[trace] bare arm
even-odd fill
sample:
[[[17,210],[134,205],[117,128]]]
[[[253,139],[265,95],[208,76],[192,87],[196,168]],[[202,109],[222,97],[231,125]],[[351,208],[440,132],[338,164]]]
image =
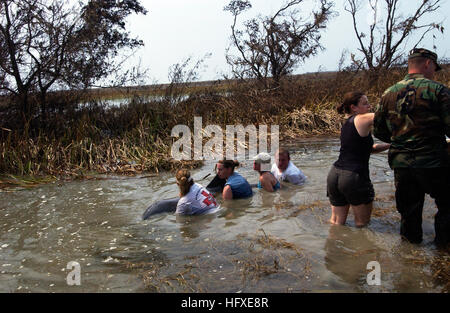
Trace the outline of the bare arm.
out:
[[[377,153],[379,153],[389,149],[390,148],[390,144],[386,143],[383,143],[379,144],[374,144],[372,148],[372,154]]]
[[[225,200],[229,200],[233,199],[233,196],[231,188],[228,184],[223,190],[223,199]]]
[[[366,137],[369,135],[372,125],[373,127],[374,113],[366,113],[364,114],[359,114],[355,117],[354,121],[358,134],[362,137]]]
[[[273,192],[274,191],[273,188],[271,181],[264,176],[262,177],[260,177],[260,182],[263,189],[269,192]]]

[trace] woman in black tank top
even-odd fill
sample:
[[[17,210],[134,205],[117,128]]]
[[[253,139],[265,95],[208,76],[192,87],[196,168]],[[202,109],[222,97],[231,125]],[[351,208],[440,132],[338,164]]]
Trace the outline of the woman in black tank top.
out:
[[[338,113],[347,113],[347,118],[341,129],[341,145],[339,157],[330,170],[327,179],[327,196],[329,197],[332,209],[332,215],[329,221],[333,224],[345,224],[350,206],[353,208],[355,219],[355,226],[360,227],[364,226],[369,222],[372,209],[372,204],[374,197],[374,191],[373,186],[370,180],[369,169],[369,162],[370,154],[383,151],[389,149],[389,144],[375,144],[371,135],[370,130],[373,124],[374,113],[368,113],[371,107],[366,96],[361,92],[350,92],[345,95],[343,104],[338,107]]]

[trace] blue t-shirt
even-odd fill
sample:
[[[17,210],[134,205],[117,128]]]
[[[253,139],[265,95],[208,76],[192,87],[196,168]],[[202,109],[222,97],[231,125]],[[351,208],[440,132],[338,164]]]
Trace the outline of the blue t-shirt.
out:
[[[236,172],[234,172],[227,180],[225,186],[229,185],[232,191],[233,197],[233,199],[243,198],[247,198],[252,196],[253,194],[252,188],[246,179]]]

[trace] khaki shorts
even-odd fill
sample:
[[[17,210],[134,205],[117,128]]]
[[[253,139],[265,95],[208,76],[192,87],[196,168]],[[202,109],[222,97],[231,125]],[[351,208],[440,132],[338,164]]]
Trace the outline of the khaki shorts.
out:
[[[330,202],[333,206],[358,205],[371,203],[374,199],[374,190],[370,178],[366,175],[351,171],[337,168],[332,165],[327,178],[327,195],[329,198]]]

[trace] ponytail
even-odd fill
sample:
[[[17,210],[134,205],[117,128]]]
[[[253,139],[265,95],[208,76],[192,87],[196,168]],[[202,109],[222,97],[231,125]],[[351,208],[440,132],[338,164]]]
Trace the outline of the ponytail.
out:
[[[177,171],[176,176],[177,184],[179,187],[181,196],[184,196],[189,192],[190,188],[194,183],[189,171],[185,169],[181,169]]]

